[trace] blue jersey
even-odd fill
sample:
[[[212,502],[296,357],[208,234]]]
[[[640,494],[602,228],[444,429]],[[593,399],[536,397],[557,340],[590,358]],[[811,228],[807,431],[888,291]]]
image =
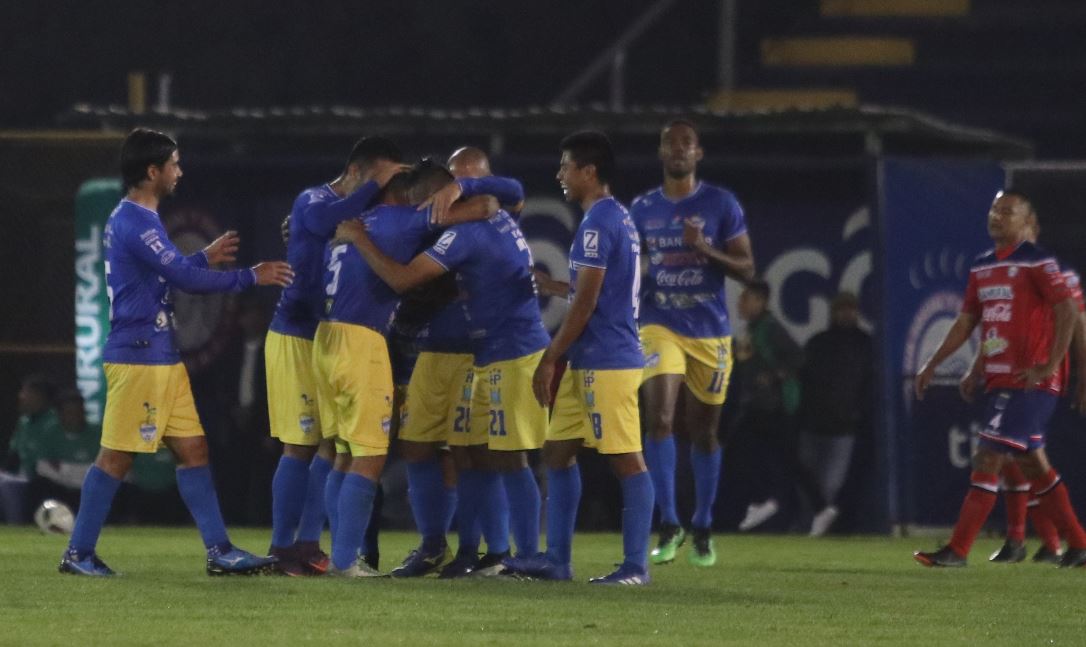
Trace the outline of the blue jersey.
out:
[[[436,243],[424,253],[448,270],[456,272],[461,291],[467,298],[465,304],[467,323],[476,366],[485,366],[494,362],[525,356],[544,348],[549,342],[549,336],[543,326],[532,269],[531,252],[516,222],[503,210],[488,220],[456,225],[445,231]]]
[[[105,264],[108,292],[110,299],[110,330],[103,353],[103,361],[111,363],[142,364],[173,364],[181,361],[174,339],[174,314],[170,289],[174,287],[190,293],[230,292],[246,289],[255,283],[255,273],[251,269],[223,272],[209,270],[206,256],[201,252],[185,257],[170,241],[157,213],[126,199],[120,202],[108,219],[104,232]]]
[[[465,309],[465,302],[463,298],[460,298],[440,309],[420,332],[417,339],[419,351],[447,353],[472,353],[472,346],[469,336],[469,326]]]
[[[725,272],[719,265],[712,263],[683,243],[683,224],[686,219],[703,226],[703,234],[709,244],[720,247],[725,242],[746,233],[744,214],[738,201],[729,191],[701,182],[691,195],[676,202],[668,199],[660,188],[640,196],[631,205],[631,215],[643,240],[649,260],[649,269],[644,285],[640,325],[658,324],[686,337],[699,338],[722,337],[732,334],[725,299]]]
[[[392,319],[401,299],[368,265],[353,244],[332,241],[325,252],[324,293],[324,319],[366,326],[384,335],[388,334]],[[421,251],[433,237],[429,211],[420,211],[412,206],[393,206],[381,205],[362,216],[370,239],[381,251],[398,262],[405,264]]]
[[[342,198],[327,184],[307,189],[296,198],[291,212],[287,258],[295,274],[292,284],[282,291],[270,328],[277,333],[312,339],[323,308],[323,264],[325,247],[340,222],[363,213],[381,190],[376,182],[370,181],[348,196]]]
[[[640,275],[639,259],[640,243],[637,231],[626,209],[611,196],[597,201],[587,211],[574,237],[570,252],[570,286],[569,301],[573,302],[578,270],[586,266],[606,270],[597,304],[585,328],[568,352],[571,367],[575,369],[626,369],[643,367],[643,358],[636,324],[639,301]]]

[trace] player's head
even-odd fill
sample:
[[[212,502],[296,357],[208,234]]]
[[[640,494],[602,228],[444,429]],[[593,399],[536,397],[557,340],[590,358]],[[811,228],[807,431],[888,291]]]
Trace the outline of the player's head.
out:
[[[615,157],[611,143],[605,134],[595,131],[581,131],[568,136],[560,143],[561,159],[557,178],[568,201],[579,202],[592,191],[607,187],[612,180],[615,168]]]
[[[411,172],[411,182],[408,191],[408,200],[410,204],[418,204],[424,201],[437,191],[453,181],[453,177],[448,169],[431,158],[423,158],[414,167]]]
[[[20,414],[33,416],[48,409],[51,405],[56,392],[56,387],[53,381],[43,374],[32,374],[23,378],[18,396],[18,409]]]
[[[70,388],[62,390],[56,399],[59,421],[66,431],[76,433],[82,431],[86,420],[84,398],[78,389]]]
[[[843,291],[836,295],[831,303],[831,319],[833,326],[843,328],[856,327],[859,322],[859,302],[858,298],[853,292]]]
[[[467,146],[458,149],[448,158],[448,168],[455,178],[479,178],[491,175],[491,171],[488,158],[485,152],[479,148]]]
[[[122,144],[120,160],[122,180],[125,191],[147,187],[158,197],[164,197],[173,193],[182,174],[179,162],[178,146],[175,140],[164,133],[144,128],[136,128],[129,133]]]
[[[677,179],[689,176],[695,173],[697,164],[704,156],[696,129],[693,123],[684,119],[676,119],[665,125],[661,132],[658,153],[659,158],[663,164],[665,174],[670,178]]]
[[[767,309],[771,292],[769,284],[761,279],[754,279],[746,284],[738,300],[738,308],[741,318],[747,321],[757,320]]]
[[[1015,189],[1006,189],[997,193],[988,214],[988,227],[989,235],[996,244],[1002,246],[1013,245],[1027,239],[1036,225],[1036,215],[1029,197],[1024,193]]]
[[[370,176],[375,165],[382,161],[398,163],[402,161],[402,154],[396,145],[388,138],[377,136],[367,136],[356,141],[351,150],[344,167],[343,176],[347,181],[346,190],[352,191]]]
[[[381,198],[381,203],[389,205],[398,205],[402,206],[410,204],[409,195],[409,190],[413,181],[411,171],[402,171],[393,176],[385,186]]]

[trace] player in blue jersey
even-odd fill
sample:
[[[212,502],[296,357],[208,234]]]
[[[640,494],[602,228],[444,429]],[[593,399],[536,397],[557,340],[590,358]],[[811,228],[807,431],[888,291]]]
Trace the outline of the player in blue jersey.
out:
[[[652,516],[653,486],[642,456],[638,398],[643,362],[636,324],[640,289],[640,239],[627,211],[609,192],[615,166],[613,150],[607,136],[597,132],[577,132],[561,142],[562,155],[557,178],[567,199],[580,205],[585,215],[574,237],[570,252],[569,312],[542,357],[533,377],[533,392],[542,406],[552,403],[551,389],[559,360],[565,355],[569,362],[559,384],[542,454],[548,471],[547,525],[547,553],[505,561],[511,571],[533,577],[563,581],[572,578],[572,537],[582,488],[576,454],[582,446],[592,447],[608,457],[612,469],[621,482],[623,501],[622,527],[624,560],[613,573],[589,581],[604,584],[635,585],[648,584],[647,555]]]
[[[635,198],[630,210],[649,259],[639,323],[645,359],[641,398],[646,414],[645,458],[652,475],[660,517],[660,539],[650,558],[655,565],[672,562],[686,535],[676,512],[675,488],[676,446],[673,431],[679,396],[683,397],[684,427],[691,438],[691,459],[695,484],[695,503],[692,521],[693,549],[688,556],[692,564],[711,567],[717,561],[710,534],[712,510],[718,487],[722,457],[717,431],[732,367],[731,330],[724,289],[726,275],[745,281],[754,276],[754,262],[742,208],[731,192],[697,179],[696,169],[703,155],[693,123],[676,119],[662,129],[658,154],[663,165],[664,185]]]
[[[111,329],[102,355],[108,388],[100,452],[84,481],[79,510],[68,548],[58,568],[63,573],[106,577],[115,573],[97,556],[96,545],[115,494],[138,453],[155,453],[163,443],[172,451],[178,464],[177,483],[180,494],[192,514],[207,549],[206,571],[211,575],[258,572],[274,564],[275,559],[260,557],[232,546],[224,526],[208,462],[208,447],[196,410],[186,370],[180,360],[175,339],[171,288],[197,293],[240,291],[254,285],[290,285],[292,271],[285,262],[266,262],[247,269],[224,272],[209,270],[209,264],[233,260],[237,239],[231,232],[200,252],[185,257],[169,239],[157,212],[159,201],[173,193],[182,174],[176,141],[159,132],[137,128],[126,137],[121,150],[121,167],[126,195],[106,222],[104,240]]]
[[[278,558],[277,571],[290,575],[321,574],[327,569],[328,559],[318,545],[325,519],[325,488],[335,454],[334,441],[323,438],[312,366],[312,342],[323,306],[322,263],[326,245],[340,221],[358,216],[369,208],[393,175],[404,169],[398,149],[387,138],[366,137],[354,144],[341,175],[331,182],[305,190],[295,199],[289,220],[287,255],[295,274],[294,283],[282,292],[265,343],[270,434],[283,443],[283,453],[272,481],[272,533],[270,553]]]
[[[383,249],[400,263],[409,260],[434,237],[429,211],[419,211],[416,207],[384,204],[367,213],[363,219],[350,219],[340,224],[325,256],[325,309],[314,339],[313,361],[318,389],[318,404],[326,434],[335,434],[338,453],[350,455],[345,467],[337,457],[336,471],[346,470],[335,505],[338,514],[333,538],[330,574],[363,578],[380,574],[359,556],[378,481],[387,457],[393,393],[391,369],[386,337],[400,299],[363,260],[356,245],[349,244],[365,231]],[[431,195],[448,172],[438,166],[423,163],[413,171],[407,198],[414,204]],[[453,209],[454,219],[460,212],[476,218],[486,217],[491,201],[470,201]]]
[[[465,301],[464,308],[473,359],[474,389],[466,407],[462,402],[449,435],[442,426],[424,443],[410,436],[402,445],[408,458],[418,463],[419,456],[432,455],[444,434],[460,452],[461,465],[467,461],[468,490],[463,498],[459,523],[470,528],[479,520],[478,504],[485,492],[471,489],[477,466],[491,466],[499,472],[508,497],[511,527],[519,554],[529,556],[538,553],[540,499],[538,489],[527,461],[527,451],[539,448],[544,440],[547,412],[531,395],[530,380],[549,338],[542,323],[532,271],[531,252],[515,221],[506,211],[499,211],[487,221],[465,223],[449,227],[434,245],[405,265],[382,253],[361,230],[353,240],[367,262],[396,292],[405,292],[454,270]],[[438,467],[434,466],[429,496],[412,497],[416,517],[435,529],[429,538],[424,530],[423,544],[401,568],[414,574],[433,569],[444,551],[445,538],[437,536],[442,516],[427,510],[440,504]],[[451,179],[444,189],[434,196],[434,206],[452,194],[452,201],[481,194],[494,195],[503,203],[515,204],[523,199],[517,182],[517,191],[507,192],[510,180],[496,177]],[[479,539],[460,548],[455,572],[462,575],[472,570]],[[461,380],[443,387],[464,390],[469,386]],[[416,408],[409,394],[409,424]]]

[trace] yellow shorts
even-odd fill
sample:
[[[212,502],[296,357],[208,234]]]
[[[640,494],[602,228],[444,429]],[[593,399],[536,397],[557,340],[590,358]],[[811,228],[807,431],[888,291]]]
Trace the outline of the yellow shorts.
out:
[[[265,343],[265,358],[268,406],[271,436],[277,438],[284,443],[306,446],[315,446],[320,442],[322,435],[317,398],[317,388],[313,373],[313,341],[304,338],[268,331]]]
[[[494,362],[484,367],[475,367],[475,384],[471,412],[470,435],[474,444],[487,444],[491,450],[512,451],[536,449],[541,447],[546,437],[548,410],[537,402],[532,389],[532,378],[544,351],[540,350],[532,354],[513,359]]]
[[[101,442],[102,447],[125,452],[154,453],[161,447],[163,437],[196,437],[205,435],[196,410],[187,372],[183,364],[161,365],[147,365],[104,363],[104,370],[107,381],[107,393]]]
[[[373,330],[359,325],[322,321],[318,326],[314,340],[313,371],[318,388],[317,399],[324,434],[328,437],[335,437],[348,444],[352,456],[376,456],[388,454],[392,409],[393,386],[390,362],[385,337]]]
[[[685,384],[698,400],[708,405],[722,405],[725,401],[733,363],[731,350],[732,346],[731,336],[715,338],[692,338],[679,335],[664,326],[652,324],[641,327],[640,334],[645,360],[643,380],[665,374],[683,375]]]
[[[621,454],[642,451],[638,395],[638,389],[641,382],[642,369],[594,370],[569,368],[562,376],[555,399],[554,410],[547,433],[547,440],[557,441],[583,439],[585,447],[595,447],[600,454]]]
[[[466,445],[468,441],[473,378],[473,358],[472,354],[423,352],[419,355],[407,388],[407,395],[401,410],[399,439],[413,442],[439,442],[454,445]]]

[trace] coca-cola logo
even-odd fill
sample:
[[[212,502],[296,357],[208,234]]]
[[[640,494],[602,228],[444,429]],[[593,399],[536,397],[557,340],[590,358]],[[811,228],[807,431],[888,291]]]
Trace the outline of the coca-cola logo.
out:
[[[677,272],[673,272],[665,270],[660,270],[656,273],[655,278],[657,285],[664,287],[688,287],[701,285],[705,279],[703,270],[695,268],[688,268]]]

